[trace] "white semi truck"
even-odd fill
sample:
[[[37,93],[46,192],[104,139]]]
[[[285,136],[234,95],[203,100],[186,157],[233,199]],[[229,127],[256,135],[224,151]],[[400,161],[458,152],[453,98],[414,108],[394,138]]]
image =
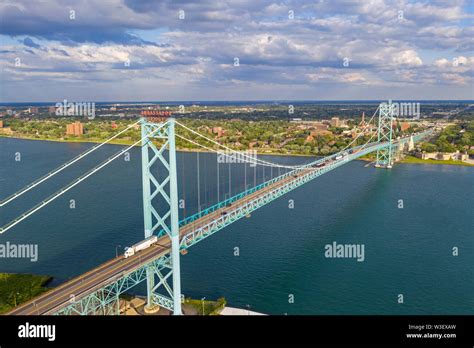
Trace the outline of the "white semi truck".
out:
[[[124,258],[125,258],[129,257],[142,250],[146,249],[158,241],[158,240],[157,236],[151,236],[135,244],[130,247],[126,247],[125,249]]]

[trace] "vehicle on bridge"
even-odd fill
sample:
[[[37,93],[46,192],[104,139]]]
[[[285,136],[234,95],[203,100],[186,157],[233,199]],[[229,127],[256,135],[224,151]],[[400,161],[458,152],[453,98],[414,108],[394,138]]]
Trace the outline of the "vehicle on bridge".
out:
[[[349,153],[347,152],[343,152],[343,153],[336,156],[335,158],[336,162],[338,160],[344,159],[344,160],[348,158]]]
[[[132,247],[126,247],[125,249],[124,258],[127,258],[142,250],[146,249],[158,241],[158,237],[156,235],[152,236],[151,236],[144,240],[131,246]]]

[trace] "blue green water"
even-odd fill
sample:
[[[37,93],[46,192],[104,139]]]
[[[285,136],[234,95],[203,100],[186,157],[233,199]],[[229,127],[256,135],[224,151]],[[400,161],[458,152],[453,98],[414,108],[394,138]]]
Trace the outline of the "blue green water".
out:
[[[182,259],[182,289],[185,296],[213,298],[224,296],[230,305],[272,314],[474,314],[474,167],[398,164],[391,170],[366,169],[363,162],[355,161],[324,175],[253,213],[250,218],[239,221],[192,247]],[[0,243],[37,243],[39,247],[39,261],[0,259],[0,272],[27,272],[53,275],[56,284],[82,273],[114,256],[116,251],[141,239],[143,235],[140,153],[138,148],[132,150],[129,162],[119,159],[0,237]],[[0,198],[8,195],[93,145],[21,140],[0,138]],[[108,145],[55,178],[0,209],[0,223],[5,223],[118,150],[120,146]],[[196,153],[178,153],[180,196],[186,198],[186,216],[197,209]],[[201,206],[206,206],[216,201],[216,156],[200,153]],[[365,262],[349,258],[335,259],[324,258],[324,246],[333,242],[365,245]],[[258,183],[273,173],[247,167],[247,181],[243,180],[244,165],[231,165],[232,195],[254,182],[254,174]],[[228,179],[228,165],[220,165],[220,199],[229,194]],[[302,163],[308,158],[267,157],[279,163]],[[459,247],[459,256],[452,256],[452,247]],[[397,303],[399,293],[404,295],[404,304]],[[75,199],[76,209],[70,209],[70,199]],[[403,200],[404,209],[397,208],[399,199]],[[136,287],[134,292],[142,294],[144,287]],[[15,153],[21,153],[21,161],[15,161]],[[289,208],[289,199],[294,200],[294,209]],[[289,295],[294,296],[294,303],[289,303]],[[240,256],[234,255],[237,246]]]

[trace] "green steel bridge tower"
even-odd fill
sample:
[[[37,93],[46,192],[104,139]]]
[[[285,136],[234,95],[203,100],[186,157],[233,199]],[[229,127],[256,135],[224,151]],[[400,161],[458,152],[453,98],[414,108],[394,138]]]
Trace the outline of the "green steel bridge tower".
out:
[[[379,107],[378,139],[378,143],[388,142],[388,146],[378,149],[376,155],[376,162],[375,167],[380,168],[385,168],[390,169],[393,165],[393,153],[392,142],[393,128],[392,130],[393,121],[394,105],[390,102],[388,103],[381,103]]]
[[[143,198],[144,220],[144,237],[148,238],[156,232],[165,233],[171,238],[171,256],[161,269],[153,264],[146,268],[147,286],[147,309],[152,310],[159,305],[171,310],[176,315],[181,315],[180,254],[178,200],[178,192],[175,136],[175,120],[170,118],[161,123],[155,123],[143,118],[141,124],[142,148],[141,147],[142,162]],[[162,169],[164,175],[155,176],[153,168]],[[159,148],[151,141],[158,138]],[[172,277],[172,287],[167,281]]]

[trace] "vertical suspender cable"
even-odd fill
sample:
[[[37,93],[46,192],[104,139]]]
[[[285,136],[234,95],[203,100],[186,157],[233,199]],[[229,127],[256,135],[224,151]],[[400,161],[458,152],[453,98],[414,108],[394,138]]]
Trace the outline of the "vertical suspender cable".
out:
[[[200,172],[199,155],[199,150],[197,153],[197,181],[198,199],[198,212],[202,211],[201,210],[200,193]]]
[[[219,155],[220,154],[216,153],[217,171],[217,201],[220,202],[220,181],[219,164]]]
[[[208,173],[205,173],[204,178],[204,207],[207,207],[208,205],[208,198],[207,181],[207,176],[206,174]],[[206,169],[206,166],[205,167]]]
[[[180,157],[181,157],[182,175],[182,182],[183,192],[182,196],[183,202],[183,214],[184,214],[183,218],[185,218],[187,217],[186,210],[187,201],[186,196],[186,189],[185,170],[184,171],[185,162],[184,153],[182,153]]]
[[[231,196],[231,164],[229,160],[229,199]]]
[[[254,187],[257,186],[256,183],[256,172],[257,166],[255,166],[254,169]]]
[[[248,163],[244,162],[244,191],[248,190],[247,189],[247,164]]]

